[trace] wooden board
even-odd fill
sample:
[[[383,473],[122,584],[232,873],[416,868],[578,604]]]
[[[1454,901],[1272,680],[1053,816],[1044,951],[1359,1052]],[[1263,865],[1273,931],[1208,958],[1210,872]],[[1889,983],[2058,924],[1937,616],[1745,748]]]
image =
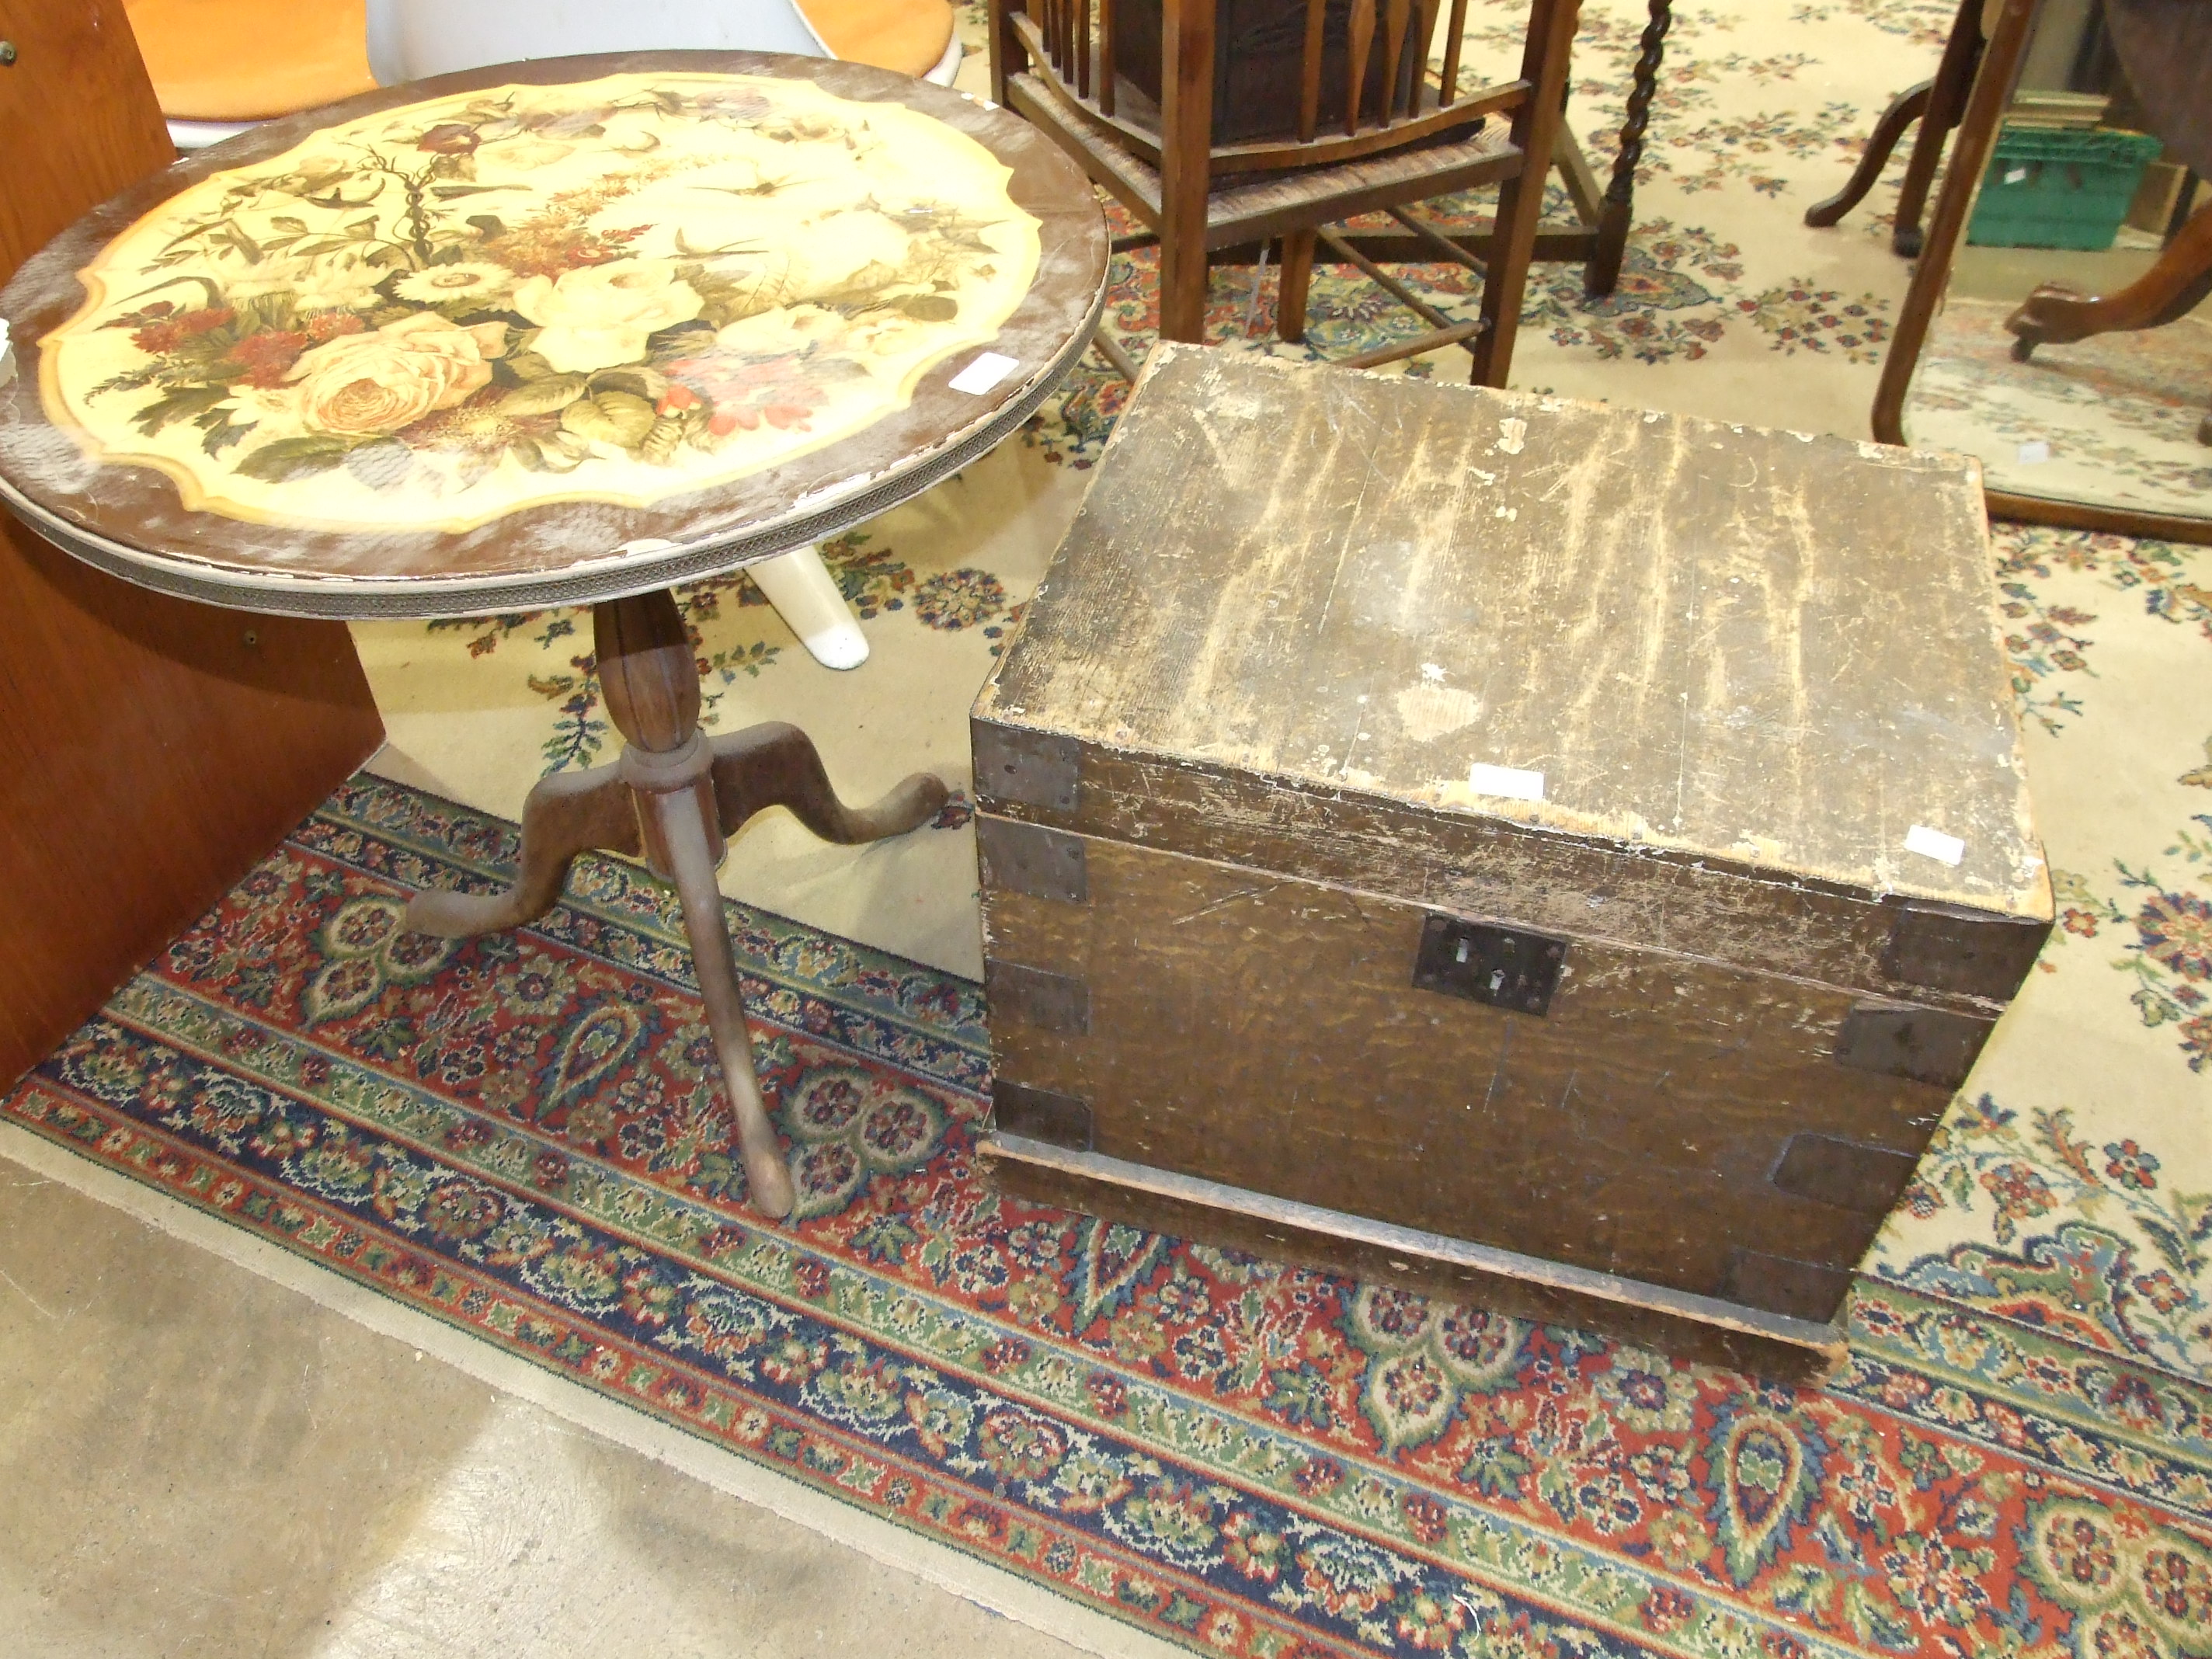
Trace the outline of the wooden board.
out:
[[[1691,904],[1742,908],[1720,894],[1739,881],[1881,899],[1916,898],[2044,925],[2052,913],[2002,657],[1977,477],[1967,463],[1941,456],[1474,388],[1389,380],[1182,346],[1157,351],[1022,631],[976,708],[980,725],[1066,738],[1085,771],[1145,762],[1190,773],[1186,800],[1246,789],[1237,805],[1168,807],[1197,822],[1327,823],[1355,838],[1383,807],[1402,853],[1442,868],[1467,865],[1473,823],[1667,866],[1649,882],[1685,889]],[[1478,765],[1542,774],[1541,800],[1512,800],[1485,786]],[[1964,842],[1955,868],[1905,848],[1916,824]],[[1598,880],[1583,896],[1601,915],[1613,884]]]
[[[1825,1322],[1935,1127],[1952,1089],[1841,1063],[1837,1054],[1859,999],[1834,988],[1664,953],[1572,942],[1568,972],[1540,1018],[1413,987],[1425,911],[1418,905],[1138,846],[1081,838],[1085,892],[1079,902],[1024,891],[985,824],[985,927],[995,1079],[1083,1103],[1084,1127],[1025,1132],[1133,1163],[1658,1285]]]
[[[1102,301],[1107,240],[1097,201],[1076,169],[1027,125],[973,98],[858,64],[745,53],[647,53],[505,65],[383,90],[255,131],[180,163],[90,214],[26,266],[0,299],[18,339],[23,373],[0,393],[0,488],[54,537],[136,580],[261,608],[331,614],[446,615],[641,591],[787,550],[878,513],[965,464],[1018,427],[1085,343]],[[848,203],[836,190],[864,151],[896,171],[921,134],[964,158],[974,203]],[[97,270],[149,214],[191,191],[191,210],[252,217],[258,258],[238,251],[228,230]],[[161,410],[129,406],[127,429],[93,431],[89,422],[143,392],[143,359],[203,400],[149,430]],[[199,372],[191,330],[250,331],[252,374]],[[782,239],[685,240],[693,200],[702,223],[767,214]],[[351,129],[435,100],[436,119],[386,145]],[[945,356],[919,355],[893,386],[867,364],[906,359],[897,332],[943,334]],[[854,270],[814,269],[870,237],[908,250]],[[401,436],[337,369],[362,356],[356,380],[415,422]],[[988,387],[952,385],[985,348],[1012,362]],[[627,191],[671,197],[628,224],[610,204]],[[446,284],[473,276],[488,285],[484,304],[448,303]],[[547,101],[605,85],[604,107],[539,108]],[[71,352],[89,352],[113,373],[72,380]],[[588,163],[626,169],[620,179],[562,179]],[[710,145],[764,155],[750,174]],[[806,221],[839,206],[870,224]],[[853,387],[888,387],[859,416]],[[621,121],[670,129],[611,137]],[[1005,303],[972,309],[975,283]]]
[[[375,747],[382,731],[346,632],[340,624],[247,617],[144,592],[75,562],[10,519],[0,519],[0,1085],[35,1063],[137,965],[233,884]],[[0,154],[8,156],[9,186],[0,193],[0,278],[85,210],[173,156],[118,0],[0,0],[0,37],[16,43],[17,64],[0,72]]]

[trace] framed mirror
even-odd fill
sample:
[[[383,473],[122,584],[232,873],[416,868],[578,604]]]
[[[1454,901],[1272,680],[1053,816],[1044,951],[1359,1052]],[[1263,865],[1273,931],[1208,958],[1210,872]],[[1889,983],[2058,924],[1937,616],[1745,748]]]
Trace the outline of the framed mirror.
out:
[[[2212,543],[2212,0],[1966,0],[1959,27],[1981,29],[1981,58],[1877,393],[1872,420],[1877,440],[1971,454],[1981,461],[1993,516]]]

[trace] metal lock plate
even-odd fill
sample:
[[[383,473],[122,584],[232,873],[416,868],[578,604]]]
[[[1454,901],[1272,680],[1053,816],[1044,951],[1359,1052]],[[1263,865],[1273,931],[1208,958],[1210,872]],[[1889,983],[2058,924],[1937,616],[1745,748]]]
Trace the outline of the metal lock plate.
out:
[[[1431,913],[1425,921],[1412,981],[1415,988],[1469,999],[1508,1010],[1541,1016],[1546,1013],[1564,965],[1566,941],[1536,933]]]
[[[1862,1003],[1853,1006],[1839,1029],[1834,1059],[1844,1066],[1953,1090],[1963,1085],[1994,1027],[1994,1021],[1921,1006]]]
[[[1881,964],[1885,976],[1898,983],[1967,994],[2002,1003],[2012,998],[2037,958],[2052,927],[2051,921],[1979,912],[1916,899],[1904,902],[1893,920]]]
[[[1024,964],[988,957],[985,961],[985,989],[992,1020],[1007,1020],[1048,1031],[1085,1036],[1091,1029],[1091,995],[1086,983],[1081,979]]]

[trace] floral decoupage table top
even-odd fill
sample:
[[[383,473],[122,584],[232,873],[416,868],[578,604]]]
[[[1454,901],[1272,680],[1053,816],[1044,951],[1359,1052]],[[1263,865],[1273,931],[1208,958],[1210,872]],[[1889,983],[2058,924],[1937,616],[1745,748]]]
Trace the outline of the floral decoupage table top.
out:
[[[790,466],[908,410],[926,379],[939,387],[986,349],[1006,351],[1017,385],[1042,353],[1001,338],[1048,263],[1036,183],[1018,189],[1015,173],[1038,164],[961,126],[1011,118],[949,93],[927,113],[905,97],[851,99],[812,76],[650,70],[553,84],[501,83],[351,115],[264,158],[215,170],[138,216],[74,270],[82,302],[38,338],[37,392],[45,422],[95,463],[152,469],[170,482],[182,510],[269,530],[462,538],[534,507],[587,508],[536,522],[555,559],[621,545],[592,538],[659,526],[591,509],[650,509],[781,471],[798,495],[829,481]],[[905,434],[893,450],[980,413],[979,400],[955,393],[937,428]],[[1051,344],[1081,319],[1043,319]]]

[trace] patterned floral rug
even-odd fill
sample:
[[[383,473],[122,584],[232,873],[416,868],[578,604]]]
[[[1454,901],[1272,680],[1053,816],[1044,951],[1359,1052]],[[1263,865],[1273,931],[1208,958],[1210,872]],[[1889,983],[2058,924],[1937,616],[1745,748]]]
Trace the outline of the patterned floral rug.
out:
[[[706,1107],[711,1053],[669,896],[625,863],[585,860],[562,906],[534,929],[456,945],[402,932],[404,896],[416,884],[487,887],[515,848],[508,825],[366,776],[348,787],[3,1101],[0,1116],[599,1393],[1192,1650],[1268,1656],[1425,1652],[1486,1656],[2172,1655],[2212,1652],[2212,1395],[2039,1316],[2033,1293],[2003,1315],[1930,1291],[1869,1281],[1856,1297],[1850,1365],[1832,1389],[1801,1394],[1547,1328],[994,1198],[970,1173],[988,1054],[975,988],[931,969],[733,905],[768,1093],[795,1151],[802,1203],[790,1224],[769,1225],[742,1206],[742,1175]],[[2116,1158],[2116,1188],[2151,1186],[2151,1159]]]
[[[826,848],[771,814],[743,836],[726,871],[744,950],[773,1095],[808,1177],[800,1218],[767,1229],[733,1200],[734,1169],[698,1111],[707,1049],[666,896],[625,865],[587,860],[565,907],[532,933],[455,948],[398,935],[396,894],[418,879],[488,880],[536,777],[611,756],[585,617],[565,611],[357,631],[393,740],[378,769],[466,803],[456,808],[373,779],[357,782],[4,1104],[1,1115],[569,1377],[1135,1627],[1231,1654],[1335,1653],[2092,1656],[2212,1654],[2212,549],[2000,526],[1991,551],[2063,923],[1865,1266],[1849,1371],[1808,1395],[1058,1214],[996,1206],[967,1173],[986,1079],[977,974],[973,842],[962,800],[925,832],[861,849]],[[1734,420],[1861,434],[1905,270],[1885,243],[1897,171],[1842,228],[1803,229],[1894,89],[1928,73],[1953,8],[1941,0],[1678,5],[1620,291],[1588,301],[1578,266],[1538,266],[1516,365],[1516,385]],[[1087,362],[1020,442],[827,550],[875,654],[842,677],[814,665],[741,575],[685,590],[715,727],[790,718],[811,727],[841,788],[863,798],[921,765],[965,780],[967,706],[1074,511],[1124,388]],[[1638,0],[1589,0],[1570,115],[1603,169],[1644,16]],[[1356,276],[1324,270],[1316,279],[1312,351],[1335,356],[1419,326]],[[1303,356],[1271,342],[1273,276],[1217,271],[1209,325],[1222,343]],[[1116,259],[1110,324],[1140,350],[1153,325],[1150,256]],[[1455,266],[1402,272],[1455,315],[1476,299]],[[1474,49],[1510,60],[1514,10],[1480,0]],[[1403,372],[1459,376],[1465,355],[1448,351]]]

